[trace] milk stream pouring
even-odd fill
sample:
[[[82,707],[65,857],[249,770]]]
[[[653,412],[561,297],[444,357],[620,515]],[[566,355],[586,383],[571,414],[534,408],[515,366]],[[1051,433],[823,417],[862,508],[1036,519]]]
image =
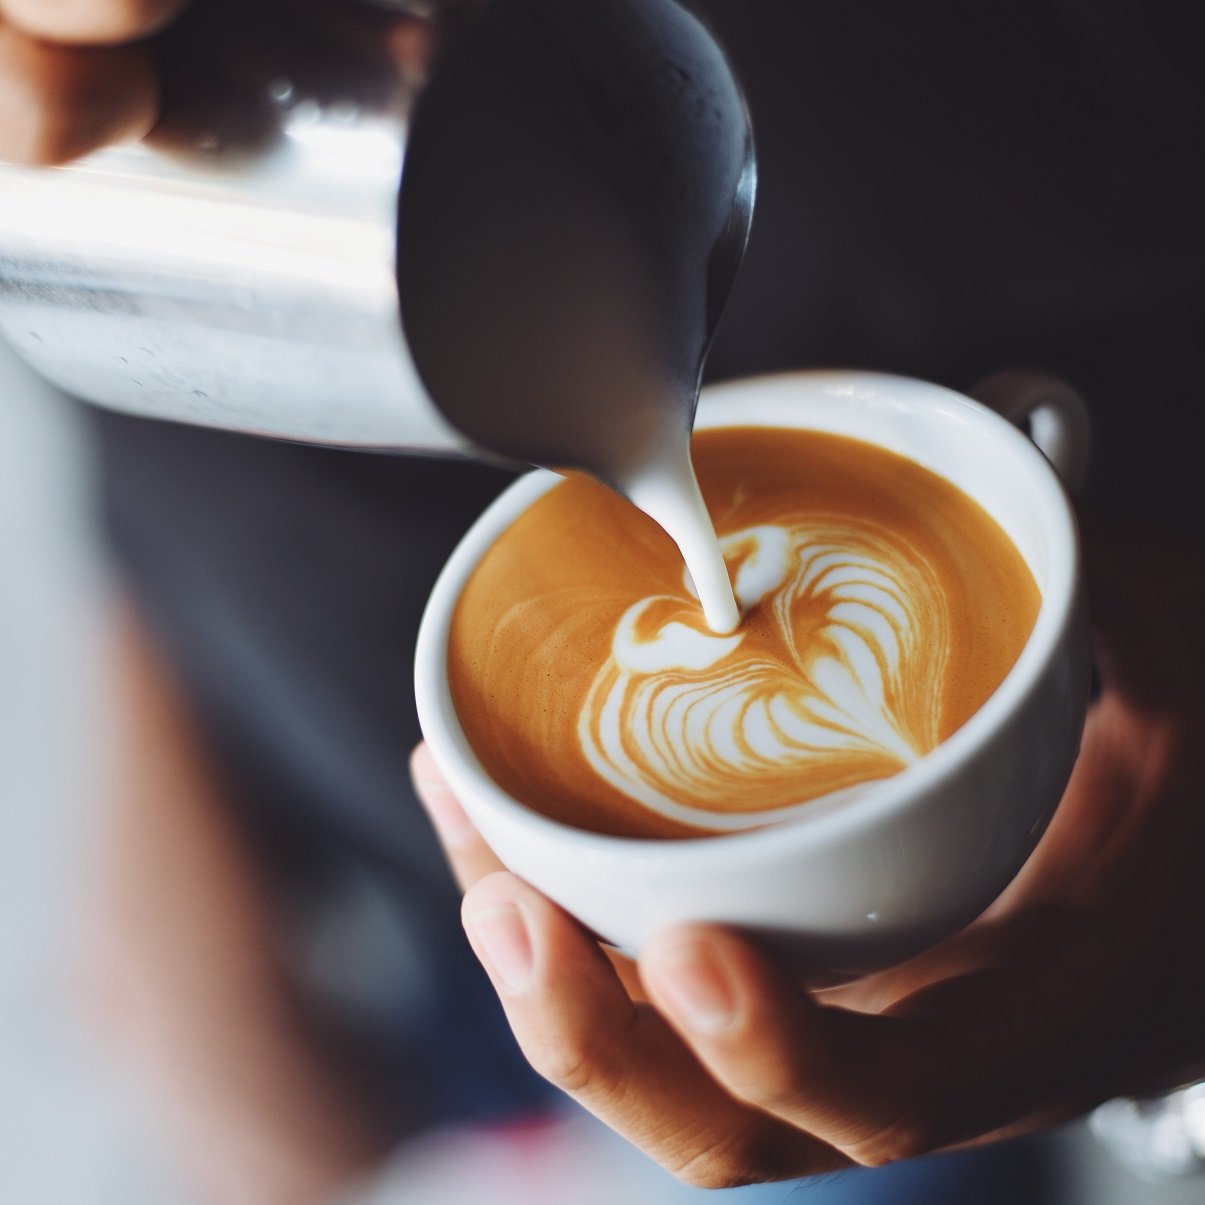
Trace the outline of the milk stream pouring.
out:
[[[71,393],[127,412],[333,446],[452,454],[589,471],[635,500],[679,540],[713,627],[735,625],[730,591],[686,453],[703,359],[744,249],[755,190],[752,139],[742,96],[722,51],[702,23],[672,0],[492,0],[448,6],[458,17],[426,79],[346,50],[347,39],[300,38],[296,73],[263,70],[255,58],[264,15],[249,1],[247,30],[225,29],[215,54],[243,56],[258,91],[237,101],[270,117],[254,144],[224,141],[201,120],[188,146],[123,145],[50,171],[0,167],[0,329],[35,368]],[[204,70],[204,6],[199,4],[162,49],[173,79]]]

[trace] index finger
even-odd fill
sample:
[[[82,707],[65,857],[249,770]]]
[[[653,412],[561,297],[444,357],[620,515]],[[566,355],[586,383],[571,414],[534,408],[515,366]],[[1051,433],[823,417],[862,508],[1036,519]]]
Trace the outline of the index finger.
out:
[[[117,44],[148,36],[164,27],[187,6],[188,0],[0,0],[0,14],[29,34],[49,41],[78,44]]]
[[[755,1182],[790,1179],[845,1167],[850,1161],[824,1142],[760,1109],[748,1107],[715,1081],[654,1008],[632,998],[619,971],[589,934],[563,911],[513,874],[497,874],[481,881],[465,896],[464,915],[467,936],[493,982],[521,1050],[539,1073],[682,1180],[708,1188],[726,1188]]]

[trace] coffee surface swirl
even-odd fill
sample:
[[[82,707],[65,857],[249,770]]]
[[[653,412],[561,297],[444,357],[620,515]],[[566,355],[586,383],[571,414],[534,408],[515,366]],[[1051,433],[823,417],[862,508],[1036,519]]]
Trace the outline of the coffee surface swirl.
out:
[[[575,476],[540,498],[503,533],[472,574],[453,616],[448,661],[453,700],[469,741],[491,777],[516,798],[563,822],[603,832],[652,837],[728,831],[787,818],[795,809],[894,774],[934,748],[981,706],[1014,663],[1033,626],[1041,598],[1025,562],[993,519],[955,486],[910,461],[861,441],[810,432],[748,427],[699,432],[692,443],[696,468],[734,583],[744,620],[732,635],[710,631],[673,543],[646,516],[593,481]]]

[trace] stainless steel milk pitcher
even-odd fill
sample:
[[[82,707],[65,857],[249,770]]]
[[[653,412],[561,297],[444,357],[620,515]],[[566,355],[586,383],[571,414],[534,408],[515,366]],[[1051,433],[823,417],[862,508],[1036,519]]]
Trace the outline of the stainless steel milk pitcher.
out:
[[[454,8],[462,17],[425,77],[400,68],[386,86],[365,87],[363,73],[342,80],[333,48],[314,89],[287,74],[263,77],[255,103],[274,115],[270,135],[232,146],[202,130],[190,146],[122,145],[55,169],[0,168],[0,329],[37,370],[74,395],[133,413],[329,445],[458,453],[607,470],[589,451],[623,420],[632,431],[666,377],[696,385],[701,360],[745,243],[752,201],[753,159],[747,116],[725,58],[703,25],[672,0],[490,0]],[[242,35],[235,27],[214,53],[231,53]],[[630,414],[614,410],[616,393],[635,398]],[[658,345],[646,333],[659,322],[668,332]]]

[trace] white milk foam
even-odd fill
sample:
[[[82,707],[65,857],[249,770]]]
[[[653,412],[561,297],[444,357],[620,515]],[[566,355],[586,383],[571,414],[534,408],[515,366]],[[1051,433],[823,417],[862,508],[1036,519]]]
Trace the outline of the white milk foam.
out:
[[[707,624],[714,632],[731,633],[738,627],[741,617],[722,552],[698,485],[687,444],[668,447],[663,456],[630,479],[624,491],[633,503],[656,521],[675,541],[687,566],[688,582],[693,583],[692,593],[700,600]]]
[[[702,540],[692,544],[683,586],[707,582],[710,632],[673,619],[650,633],[642,618],[664,595],[641,599],[623,614],[613,634],[611,656],[590,687],[577,723],[581,747],[592,768],[617,790],[662,817],[708,830],[732,830],[784,819],[802,805],[798,801],[750,814],[722,810],[769,775],[801,773],[842,755],[871,754],[900,770],[937,745],[942,682],[950,626],[945,599],[932,574],[900,538],[841,520],[815,520],[752,526],[717,541],[715,559],[699,558]],[[772,652],[743,653],[748,633],[731,630],[714,559],[728,580],[724,556],[736,564],[735,593],[742,611],[765,602],[776,638]],[[796,624],[804,610],[821,620],[801,648]],[[694,499],[675,514],[671,504],[660,512],[675,517],[693,514]]]

